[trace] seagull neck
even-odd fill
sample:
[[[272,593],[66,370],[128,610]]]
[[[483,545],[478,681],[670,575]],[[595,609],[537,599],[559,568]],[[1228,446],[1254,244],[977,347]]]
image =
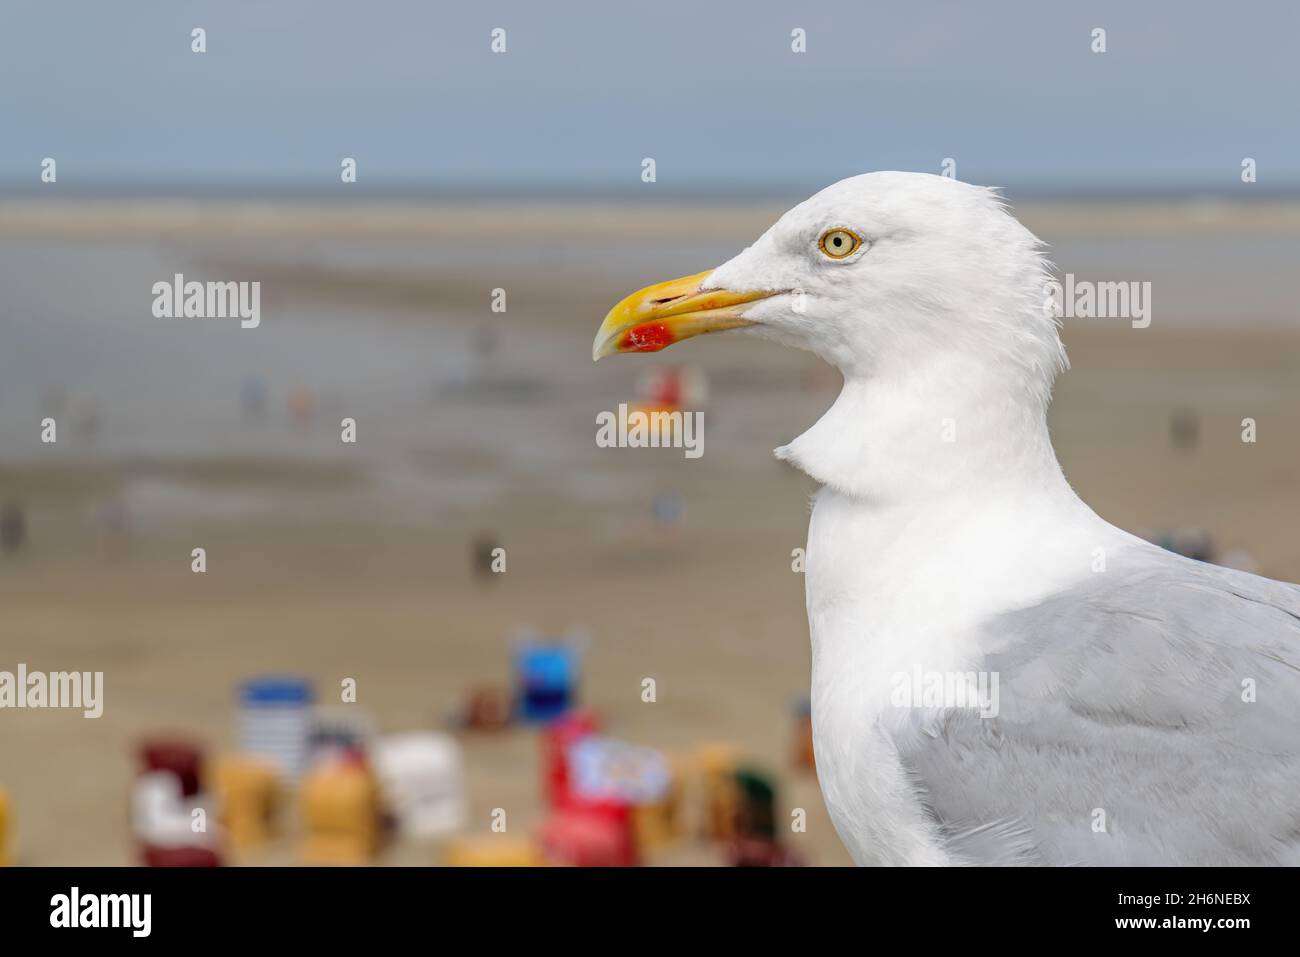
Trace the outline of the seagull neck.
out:
[[[1062,491],[1072,497],[1052,449],[1045,416],[1051,381],[1036,381],[1022,369],[1010,378],[996,376],[991,369],[1007,372],[1006,364],[990,363],[986,357],[949,354],[931,357],[924,367],[905,370],[876,370],[872,375],[846,374],[843,389],[833,405],[814,426],[775,453],[825,485],[871,504],[923,506],[960,496]]]

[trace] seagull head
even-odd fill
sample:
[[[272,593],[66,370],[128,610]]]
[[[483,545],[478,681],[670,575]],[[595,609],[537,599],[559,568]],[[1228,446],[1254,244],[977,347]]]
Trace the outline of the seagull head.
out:
[[[741,330],[813,352],[841,370],[847,379],[904,377],[948,356],[983,360],[1045,400],[1065,357],[1048,303],[1049,270],[1038,240],[1010,214],[995,191],[935,175],[878,171],[841,180],[788,211],[747,249],[715,269],[646,287],[621,300],[606,316],[593,342],[593,359],[619,352],[654,352],[687,338],[725,330]]]

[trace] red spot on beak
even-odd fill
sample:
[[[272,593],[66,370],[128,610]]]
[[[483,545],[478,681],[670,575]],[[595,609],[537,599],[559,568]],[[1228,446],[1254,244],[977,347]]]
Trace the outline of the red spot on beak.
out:
[[[638,325],[631,328],[626,332],[620,344],[620,351],[652,352],[661,350],[674,343],[676,339],[671,331],[663,322],[651,322]]]

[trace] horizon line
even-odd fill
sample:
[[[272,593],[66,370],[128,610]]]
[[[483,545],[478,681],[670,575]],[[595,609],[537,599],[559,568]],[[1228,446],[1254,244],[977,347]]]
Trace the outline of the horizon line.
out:
[[[0,200],[67,197],[83,199],[128,200],[267,200],[334,200],[517,201],[524,200],[605,201],[709,200],[736,202],[802,198],[822,187],[789,182],[747,182],[700,180],[681,185],[556,182],[515,182],[500,184],[477,180],[409,180],[383,183],[319,184],[275,178],[268,180],[167,180],[144,182],[138,179],[106,179],[50,184],[0,179]],[[1195,182],[1123,183],[1096,181],[1072,185],[1054,181],[1040,181],[1009,185],[1005,182],[991,184],[1006,196],[1034,200],[1059,201],[1149,200],[1182,201],[1208,200],[1250,202],[1300,198],[1300,183],[1262,186],[1256,183],[1228,186]]]

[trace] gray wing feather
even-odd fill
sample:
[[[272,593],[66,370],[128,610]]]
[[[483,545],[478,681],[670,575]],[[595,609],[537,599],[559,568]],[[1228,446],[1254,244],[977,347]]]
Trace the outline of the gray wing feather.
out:
[[[1137,571],[1104,575],[1034,606],[1002,616],[989,624],[984,669],[999,675],[999,715],[982,719],[975,710],[930,711],[898,737],[899,752],[955,857],[969,862],[1001,864],[1188,865],[1300,864],[1300,588],[1154,551],[1138,555]]]

